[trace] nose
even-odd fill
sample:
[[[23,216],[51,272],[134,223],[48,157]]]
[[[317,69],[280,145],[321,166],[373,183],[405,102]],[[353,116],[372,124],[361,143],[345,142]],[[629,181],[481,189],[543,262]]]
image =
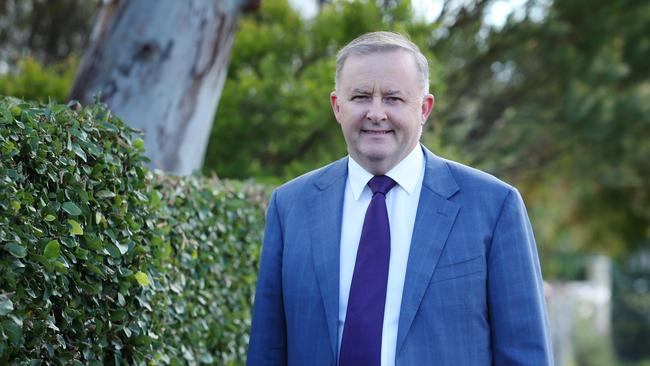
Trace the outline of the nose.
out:
[[[369,105],[367,113],[366,118],[372,122],[375,123],[386,120],[387,116],[385,112],[384,107],[381,101],[381,98],[373,98],[372,103]]]

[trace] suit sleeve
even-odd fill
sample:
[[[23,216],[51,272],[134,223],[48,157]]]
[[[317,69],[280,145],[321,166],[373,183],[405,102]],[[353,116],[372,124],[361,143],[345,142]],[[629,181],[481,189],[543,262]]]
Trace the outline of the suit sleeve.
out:
[[[286,338],[286,327],[283,302],[282,273],[283,242],[281,222],[278,212],[276,191],[272,196],[268,207],[258,280],[254,303],[253,315],[247,360],[247,366],[270,365],[287,365]]]
[[[523,201],[517,191],[513,189],[506,196],[494,230],[488,256],[488,296],[494,365],[553,365],[552,353],[542,278],[536,245],[531,226]]]

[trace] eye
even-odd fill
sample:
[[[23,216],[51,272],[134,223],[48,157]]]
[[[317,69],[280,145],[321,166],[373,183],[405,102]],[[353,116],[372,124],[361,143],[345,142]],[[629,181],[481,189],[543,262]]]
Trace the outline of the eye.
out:
[[[385,98],[385,100],[389,103],[393,104],[395,103],[402,102],[403,100],[402,98],[393,96],[390,96]]]
[[[358,95],[353,95],[351,98],[351,100],[356,101],[363,101],[368,99],[369,98],[368,95],[356,94]]]

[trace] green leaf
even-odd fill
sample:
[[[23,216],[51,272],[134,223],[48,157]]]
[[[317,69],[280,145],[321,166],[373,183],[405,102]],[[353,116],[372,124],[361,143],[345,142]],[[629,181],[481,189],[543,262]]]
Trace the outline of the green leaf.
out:
[[[162,198],[162,194],[160,192],[156,191],[151,191],[149,194],[149,200],[151,207],[156,208],[159,206]]]
[[[69,202],[65,202],[62,206],[63,210],[72,216],[77,216],[81,214],[81,210],[75,203],[71,202],[67,201]]]
[[[18,324],[13,320],[7,319],[2,322],[2,326],[6,335],[11,342],[15,345],[20,345],[22,342],[22,324]]]
[[[111,198],[115,197],[115,193],[112,192],[107,190],[99,190],[95,195],[95,197],[104,199],[105,198]]]
[[[0,295],[0,316],[4,316],[8,314],[14,310],[14,307],[12,301],[5,295]]]
[[[12,115],[12,116],[17,118],[20,117],[20,116],[22,112],[21,108],[19,106],[15,106],[11,108],[10,111]]]
[[[46,222],[50,222],[55,220],[57,218],[53,215],[51,214],[47,214],[49,215],[46,215],[44,219]]]
[[[124,296],[120,293],[118,293],[117,298],[117,304],[120,306],[124,306],[126,302]]]
[[[80,247],[76,248],[74,253],[75,257],[76,258],[82,260],[87,260],[88,258],[89,251]]]
[[[55,262],[54,263],[54,267],[55,271],[56,271],[63,274],[67,274],[69,266],[67,264],[57,261]]]
[[[105,247],[106,251],[114,258],[120,258],[122,254],[120,250],[116,245],[112,243],[108,243]]]
[[[89,200],[88,194],[86,191],[82,190],[77,190],[77,192],[79,196],[82,203],[86,203],[87,204]]]
[[[129,249],[129,245],[127,244],[115,243],[115,244],[119,250],[122,255],[126,254],[127,253]]]
[[[69,219],[68,222],[70,226],[70,235],[83,235],[84,232],[82,226],[77,222],[75,220]]]
[[[145,147],[144,139],[138,138],[133,141],[133,146],[140,151],[144,151]]]
[[[53,267],[52,261],[48,259],[41,255],[35,254],[33,258],[45,268],[47,272],[51,272],[55,269]],[[26,291],[32,291],[33,293],[33,290],[28,288]],[[36,297],[34,294],[32,297]]]
[[[17,201],[12,201],[11,203],[11,207],[15,213],[19,211],[21,207],[21,203]]]
[[[114,125],[110,123],[106,122],[101,122],[99,125],[111,132],[115,133],[119,132],[119,129]]]
[[[44,249],[43,255],[47,258],[52,260],[58,258],[60,255],[60,245],[57,240],[52,240],[47,243]]]
[[[74,248],[78,246],[78,243],[72,238],[65,236],[63,237],[61,237],[60,240],[61,244],[62,244],[69,248]]]
[[[134,276],[139,285],[143,287],[148,286],[150,285],[150,281],[148,275],[141,271],[137,271]]]
[[[52,110],[54,114],[58,114],[63,111],[67,109],[67,106],[63,104],[59,104],[52,107]]]
[[[89,235],[84,235],[85,242],[88,248],[89,248],[95,251],[99,251],[103,249],[104,249],[104,244],[100,238],[93,234],[87,234]]]
[[[127,318],[128,314],[129,313],[125,310],[123,309],[119,309],[114,311],[110,314],[111,316],[111,320],[114,322],[120,322]]]
[[[92,272],[96,274],[101,278],[104,279],[106,276],[101,270],[99,267],[91,263],[86,263],[86,267]]]
[[[97,211],[96,213],[95,211],[95,222],[96,224],[100,224],[102,222],[103,218],[103,214],[101,212]]]
[[[4,247],[9,253],[15,257],[19,258],[23,258],[26,256],[27,252],[25,247],[17,243],[13,242],[5,245]]]

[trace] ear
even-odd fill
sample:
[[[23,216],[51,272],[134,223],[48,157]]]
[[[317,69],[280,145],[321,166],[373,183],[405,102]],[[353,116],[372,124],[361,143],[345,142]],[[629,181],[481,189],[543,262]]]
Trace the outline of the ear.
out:
[[[433,109],[435,103],[435,99],[433,95],[432,94],[428,94],[424,96],[421,106],[421,119],[423,125],[427,120]]]
[[[330,102],[336,119],[340,124],[340,107],[338,104],[338,98],[336,94],[336,91],[332,91],[330,95]]]

